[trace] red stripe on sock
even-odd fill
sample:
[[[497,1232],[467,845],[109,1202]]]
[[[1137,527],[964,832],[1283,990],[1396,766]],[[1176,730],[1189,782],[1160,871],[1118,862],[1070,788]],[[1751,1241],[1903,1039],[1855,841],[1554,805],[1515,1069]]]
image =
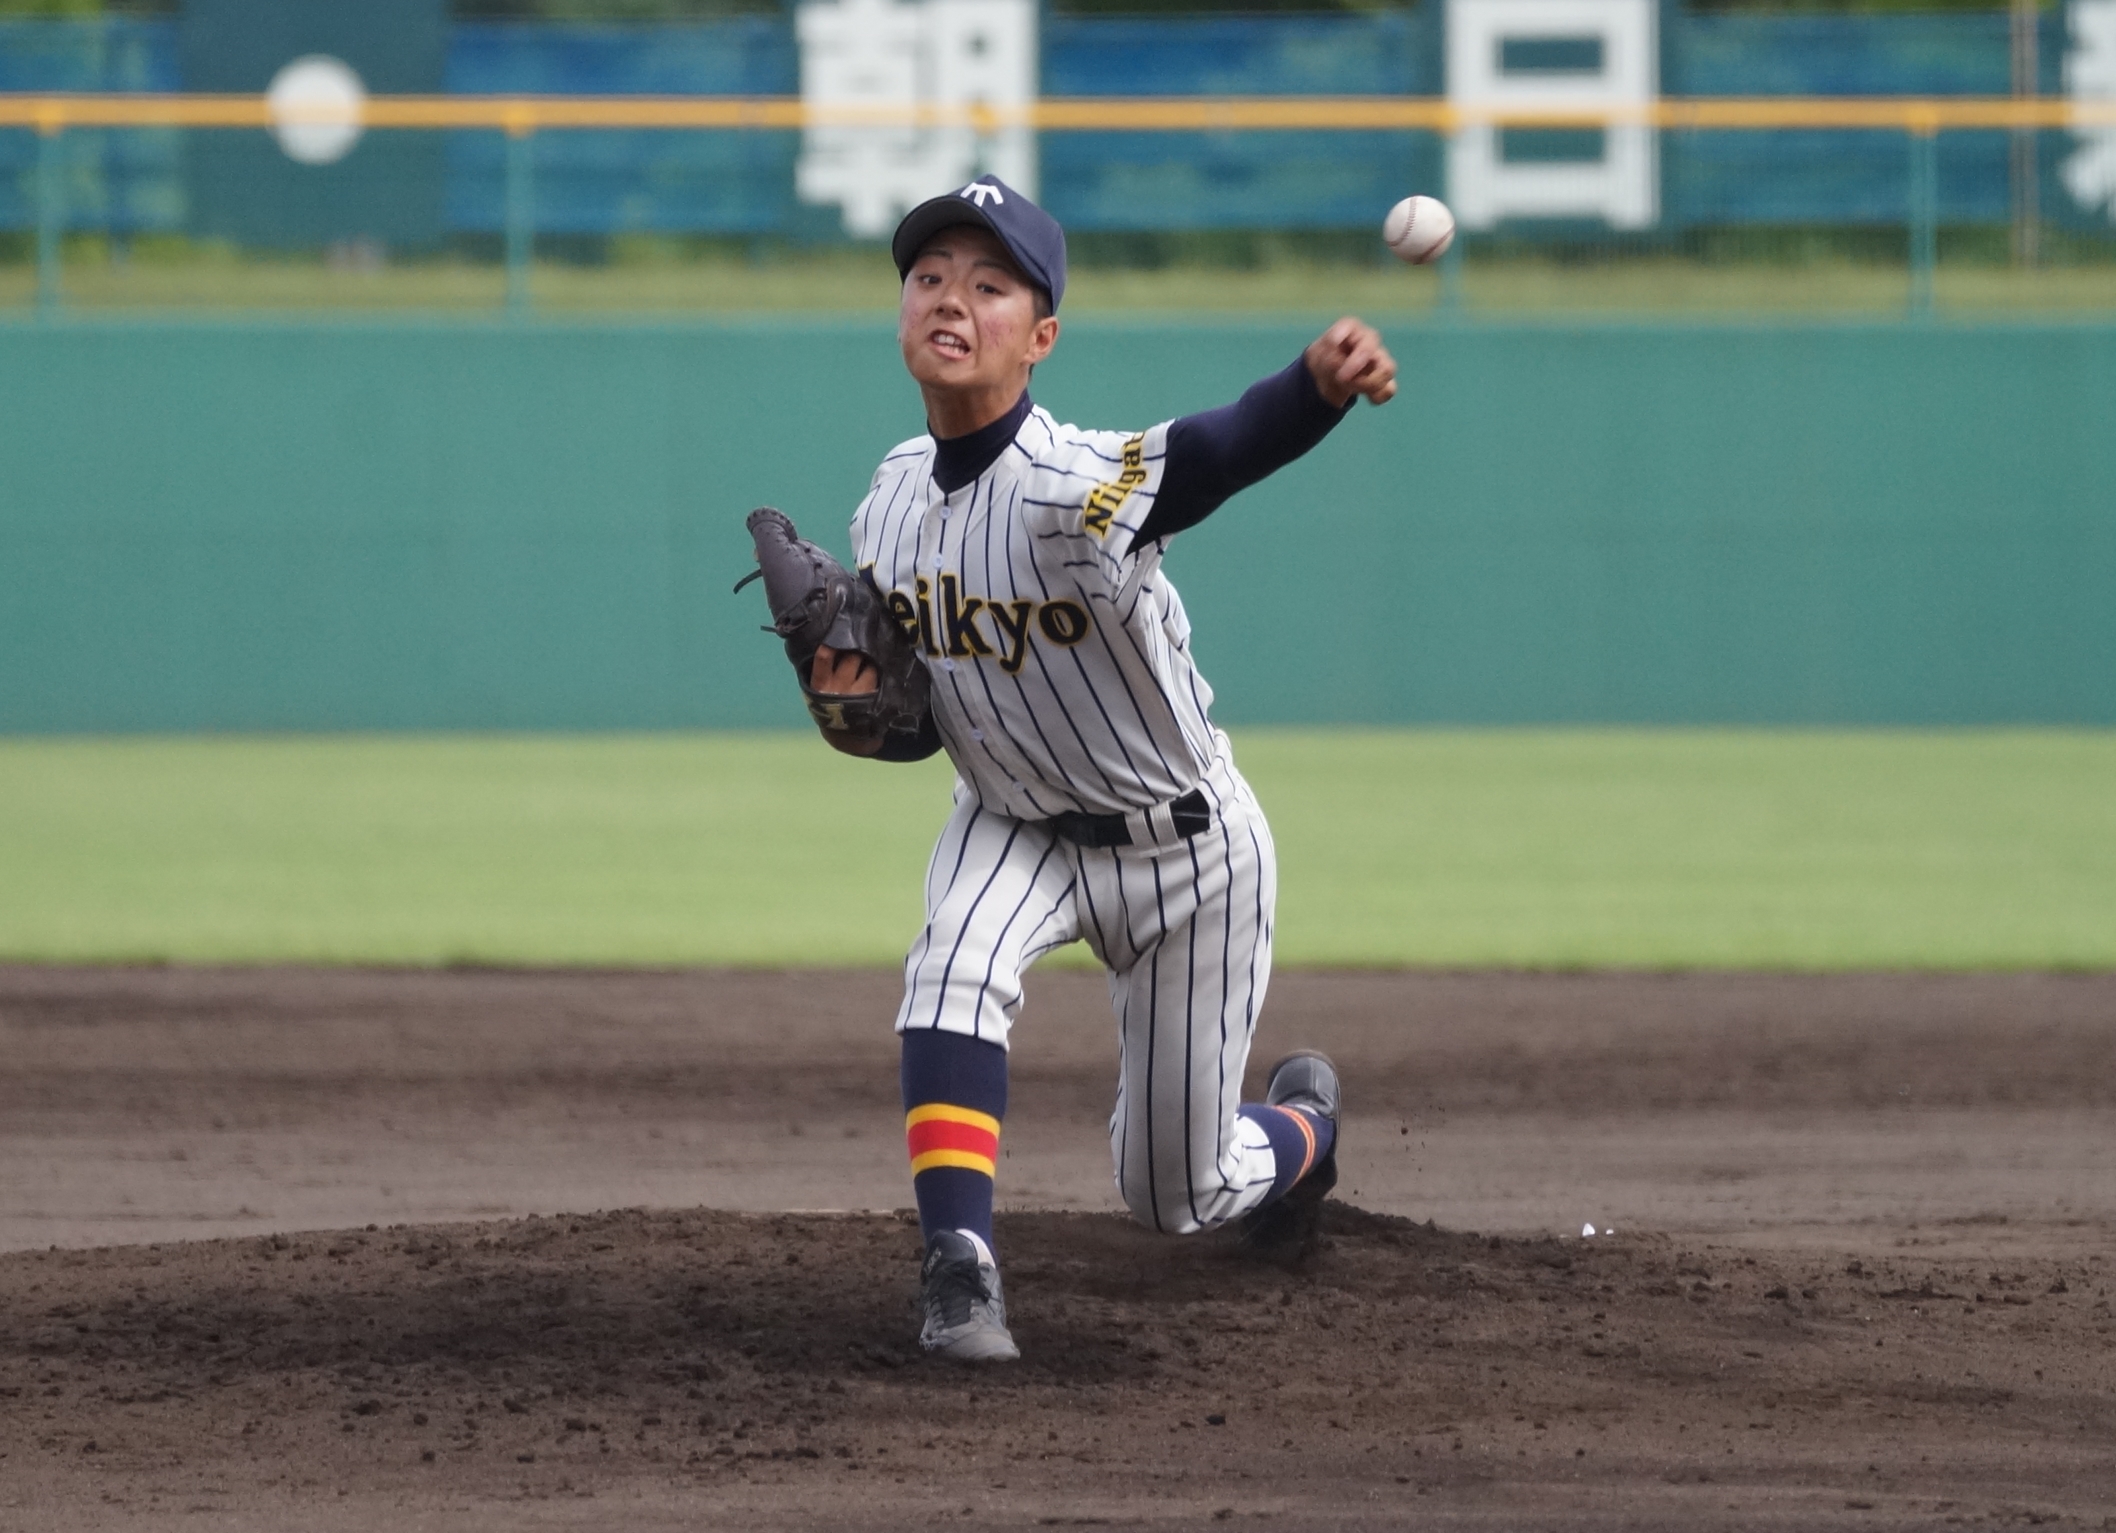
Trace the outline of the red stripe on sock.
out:
[[[957,1150],[997,1161],[998,1136],[973,1125],[937,1120],[930,1120],[909,1126],[907,1130],[907,1147],[912,1160],[934,1150]]]

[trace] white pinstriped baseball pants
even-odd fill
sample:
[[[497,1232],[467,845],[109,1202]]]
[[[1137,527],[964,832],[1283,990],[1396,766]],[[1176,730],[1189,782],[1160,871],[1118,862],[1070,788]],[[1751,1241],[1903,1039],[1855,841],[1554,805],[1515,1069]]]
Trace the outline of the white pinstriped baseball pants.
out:
[[[1111,1131],[1117,1186],[1136,1219],[1160,1231],[1186,1233],[1221,1225],[1255,1208],[1271,1189],[1277,1160],[1261,1129],[1237,1115],[1243,1074],[1270,971],[1276,884],[1275,853],[1267,824],[1248,785],[1223,754],[1200,785],[1215,812],[1212,826],[1188,840],[1105,849],[1082,848],[1044,827],[980,809],[959,785],[955,809],[936,846],[926,880],[927,922],[906,959],[906,991],[896,1029],[939,1028],[1005,1045],[1022,1002],[1022,975],[1038,956],[1084,938],[1106,968],[1120,1035],[1120,1073]]]

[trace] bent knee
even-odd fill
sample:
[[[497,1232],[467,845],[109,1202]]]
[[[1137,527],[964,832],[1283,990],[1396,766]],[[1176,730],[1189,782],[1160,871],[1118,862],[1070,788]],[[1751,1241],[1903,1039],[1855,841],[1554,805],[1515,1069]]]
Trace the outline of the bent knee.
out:
[[[1021,999],[1018,984],[1007,984],[996,978],[970,978],[946,972],[945,966],[936,965],[931,971],[922,966],[912,968],[895,1027],[898,1033],[927,1029],[963,1034],[1005,1046]]]
[[[1196,1234],[1220,1227],[1244,1215],[1260,1201],[1224,1179],[1194,1184],[1181,1182],[1166,1186],[1119,1186],[1127,1208],[1137,1223],[1156,1232],[1174,1235]]]

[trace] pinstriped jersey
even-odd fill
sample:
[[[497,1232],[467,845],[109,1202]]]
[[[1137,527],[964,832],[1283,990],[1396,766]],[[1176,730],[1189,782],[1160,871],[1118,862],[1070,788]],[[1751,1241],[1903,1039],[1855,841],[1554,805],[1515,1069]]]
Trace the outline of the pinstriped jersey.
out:
[[[1189,624],[1177,592],[1160,568],[1165,538],[1135,547],[1135,535],[1153,506],[1165,463],[1167,422],[1135,435],[1062,426],[1040,407],[1029,410],[1013,440],[975,480],[949,493],[934,482],[935,441],[927,435],[902,444],[886,456],[852,522],[853,550],[927,660],[938,731],[961,777],[982,807],[1020,819],[1044,819],[1063,812],[1121,813],[1162,804],[1194,788],[1225,743],[1208,717],[1212,694],[1191,658]]]

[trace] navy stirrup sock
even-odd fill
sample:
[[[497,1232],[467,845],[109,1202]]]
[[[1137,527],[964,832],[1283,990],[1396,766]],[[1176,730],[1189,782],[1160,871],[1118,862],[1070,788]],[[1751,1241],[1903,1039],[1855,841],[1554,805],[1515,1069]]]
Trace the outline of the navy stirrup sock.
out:
[[[1276,1172],[1266,1203],[1276,1201],[1326,1159],[1334,1148],[1335,1124],[1325,1117],[1293,1107],[1251,1103],[1240,1106],[1239,1115],[1261,1127],[1275,1152]]]
[[[935,1029],[915,1029],[902,1033],[901,1087],[906,1116],[906,1135],[923,1238],[928,1244],[939,1230],[966,1230],[991,1247],[993,1197],[999,1136],[1007,1099],[1007,1052],[1002,1045]]]

